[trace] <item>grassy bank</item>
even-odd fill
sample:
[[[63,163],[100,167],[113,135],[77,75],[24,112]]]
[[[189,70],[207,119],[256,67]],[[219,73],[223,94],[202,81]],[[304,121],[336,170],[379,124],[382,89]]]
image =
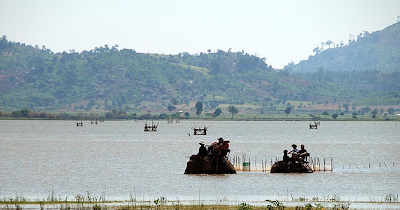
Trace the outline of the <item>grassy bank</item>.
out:
[[[0,209],[58,209],[62,210],[75,209],[89,209],[98,210],[102,209],[121,210],[263,210],[267,209],[292,210],[305,209],[309,210],[316,209],[333,209],[337,210],[342,209],[349,209],[351,204],[344,202],[338,202],[333,204],[325,205],[317,203],[311,203],[292,206],[293,205],[288,206],[278,201],[272,201],[265,205],[253,205],[246,203],[241,203],[238,205],[227,205],[221,204],[217,205],[205,204],[181,204],[178,202],[174,202],[162,205],[161,204],[141,203],[112,202],[103,202],[97,203],[93,202],[87,203],[89,202],[0,202]]]
[[[222,200],[216,201],[208,201],[198,200],[182,201],[178,200],[170,201],[163,197],[158,198],[154,200],[138,201],[131,195],[129,200],[119,201],[108,200],[101,196],[97,197],[89,194],[84,196],[78,195],[73,198],[64,197],[66,198],[57,197],[52,193],[46,198],[39,200],[30,200],[24,197],[4,198],[0,198],[0,209],[58,209],[62,210],[79,209],[89,209],[98,210],[102,209],[121,210],[210,210],[268,210],[272,209],[283,210],[298,210],[303,209],[307,210],[328,209],[336,210],[357,209],[396,209],[400,208],[400,203],[398,199],[398,195],[389,194],[377,200],[364,201],[341,201],[340,196],[324,197],[324,199],[315,197],[311,199],[301,198],[292,198],[292,200],[282,202],[278,200],[267,200],[249,203],[236,201],[226,201]]]

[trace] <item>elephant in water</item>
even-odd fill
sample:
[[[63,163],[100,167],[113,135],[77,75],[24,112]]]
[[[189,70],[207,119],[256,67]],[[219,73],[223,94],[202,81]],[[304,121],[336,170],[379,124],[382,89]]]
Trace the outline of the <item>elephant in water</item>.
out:
[[[185,174],[236,174],[236,171],[234,167],[229,161],[226,157],[221,157],[220,159],[216,158],[214,158],[210,161],[208,157],[202,157],[198,155],[192,155],[187,163],[187,168],[186,166]]]
[[[295,161],[297,162],[288,161],[290,162],[284,161],[276,161],[272,167],[270,173],[312,173],[313,171],[309,166],[304,164],[304,163],[299,162]]]

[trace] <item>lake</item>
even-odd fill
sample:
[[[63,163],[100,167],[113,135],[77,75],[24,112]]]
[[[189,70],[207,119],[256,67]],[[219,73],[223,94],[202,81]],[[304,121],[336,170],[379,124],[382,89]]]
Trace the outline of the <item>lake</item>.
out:
[[[190,200],[248,202],[269,199],[290,200],[302,197],[322,199],[336,199],[358,201],[382,201],[389,195],[398,196],[400,183],[400,126],[395,122],[364,122],[322,121],[318,129],[309,129],[309,122],[277,121],[182,121],[169,124],[165,121],[154,121],[159,124],[157,132],[143,132],[145,121],[108,121],[95,124],[85,121],[83,127],[77,127],[75,121],[3,120],[0,124],[0,198],[21,196],[33,199],[43,199],[51,194],[72,199],[78,194],[83,195],[102,196],[109,200],[129,200],[131,196],[139,200],[152,200],[163,197],[169,200]],[[282,150],[291,149],[290,144],[304,145],[312,157],[317,157],[321,160],[333,161],[333,171],[320,171],[309,174],[272,174],[268,172],[240,172],[234,175],[184,175],[186,165],[190,155],[198,153],[199,143],[203,139],[207,145],[217,140],[218,136],[230,140],[231,158],[235,156],[248,159],[255,164],[268,163],[282,158]],[[193,135],[192,128],[208,126],[207,136]]]

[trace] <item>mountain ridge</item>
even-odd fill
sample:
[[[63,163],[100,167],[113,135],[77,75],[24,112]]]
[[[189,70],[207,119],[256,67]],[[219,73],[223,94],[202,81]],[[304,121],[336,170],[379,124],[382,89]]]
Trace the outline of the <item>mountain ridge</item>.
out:
[[[322,68],[328,71],[359,71],[368,70],[391,71],[400,71],[400,22],[391,25],[382,30],[370,33],[368,32],[361,33],[357,36],[357,40],[350,38],[348,45],[341,44],[341,46],[337,44],[335,48],[330,48],[325,50],[321,50],[322,46],[315,49],[316,54],[311,56],[306,60],[301,61],[297,64],[289,64],[284,67],[286,69],[290,69],[296,72],[315,72]],[[331,44],[329,40],[325,43]]]
[[[400,84],[400,73],[396,71],[365,70],[361,71],[331,71],[322,67],[315,72],[303,72],[288,68],[281,70],[275,69],[262,58],[244,52],[218,51],[191,55],[185,52],[174,55],[139,53],[132,49],[118,49],[118,45],[110,46],[101,46],[89,51],[53,53],[50,49],[28,46],[22,43],[9,41],[4,35],[0,40],[0,110],[12,110],[24,108],[35,110],[86,111],[86,112],[117,109],[131,111],[171,112],[167,107],[177,107],[186,111],[193,111],[193,104],[199,101],[203,102],[205,110],[212,111],[218,107],[232,105],[242,106],[254,112],[262,113],[266,110],[279,112],[289,106],[298,111],[320,109],[316,104],[352,104],[356,106],[380,105],[385,106],[400,103]],[[368,40],[363,37],[350,45]],[[328,54],[331,50],[322,51],[319,55]],[[373,33],[366,37],[373,37]]]

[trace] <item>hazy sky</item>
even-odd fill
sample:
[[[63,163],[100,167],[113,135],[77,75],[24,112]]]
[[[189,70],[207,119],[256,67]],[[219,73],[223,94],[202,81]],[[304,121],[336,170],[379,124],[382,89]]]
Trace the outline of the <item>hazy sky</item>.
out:
[[[6,35],[9,40],[39,46],[44,45],[56,53],[73,49],[79,52],[108,44],[110,46],[118,44],[120,49],[126,48],[141,52],[176,54],[181,52],[196,53],[221,50],[241,51],[266,58],[266,63],[276,68],[280,68],[292,61],[296,63],[312,54],[312,50],[322,42],[330,40],[336,43],[343,41],[347,44],[350,34],[357,35],[365,30],[371,32],[381,30],[397,21],[400,10],[400,0],[258,0],[151,0],[0,0],[0,36]]]

